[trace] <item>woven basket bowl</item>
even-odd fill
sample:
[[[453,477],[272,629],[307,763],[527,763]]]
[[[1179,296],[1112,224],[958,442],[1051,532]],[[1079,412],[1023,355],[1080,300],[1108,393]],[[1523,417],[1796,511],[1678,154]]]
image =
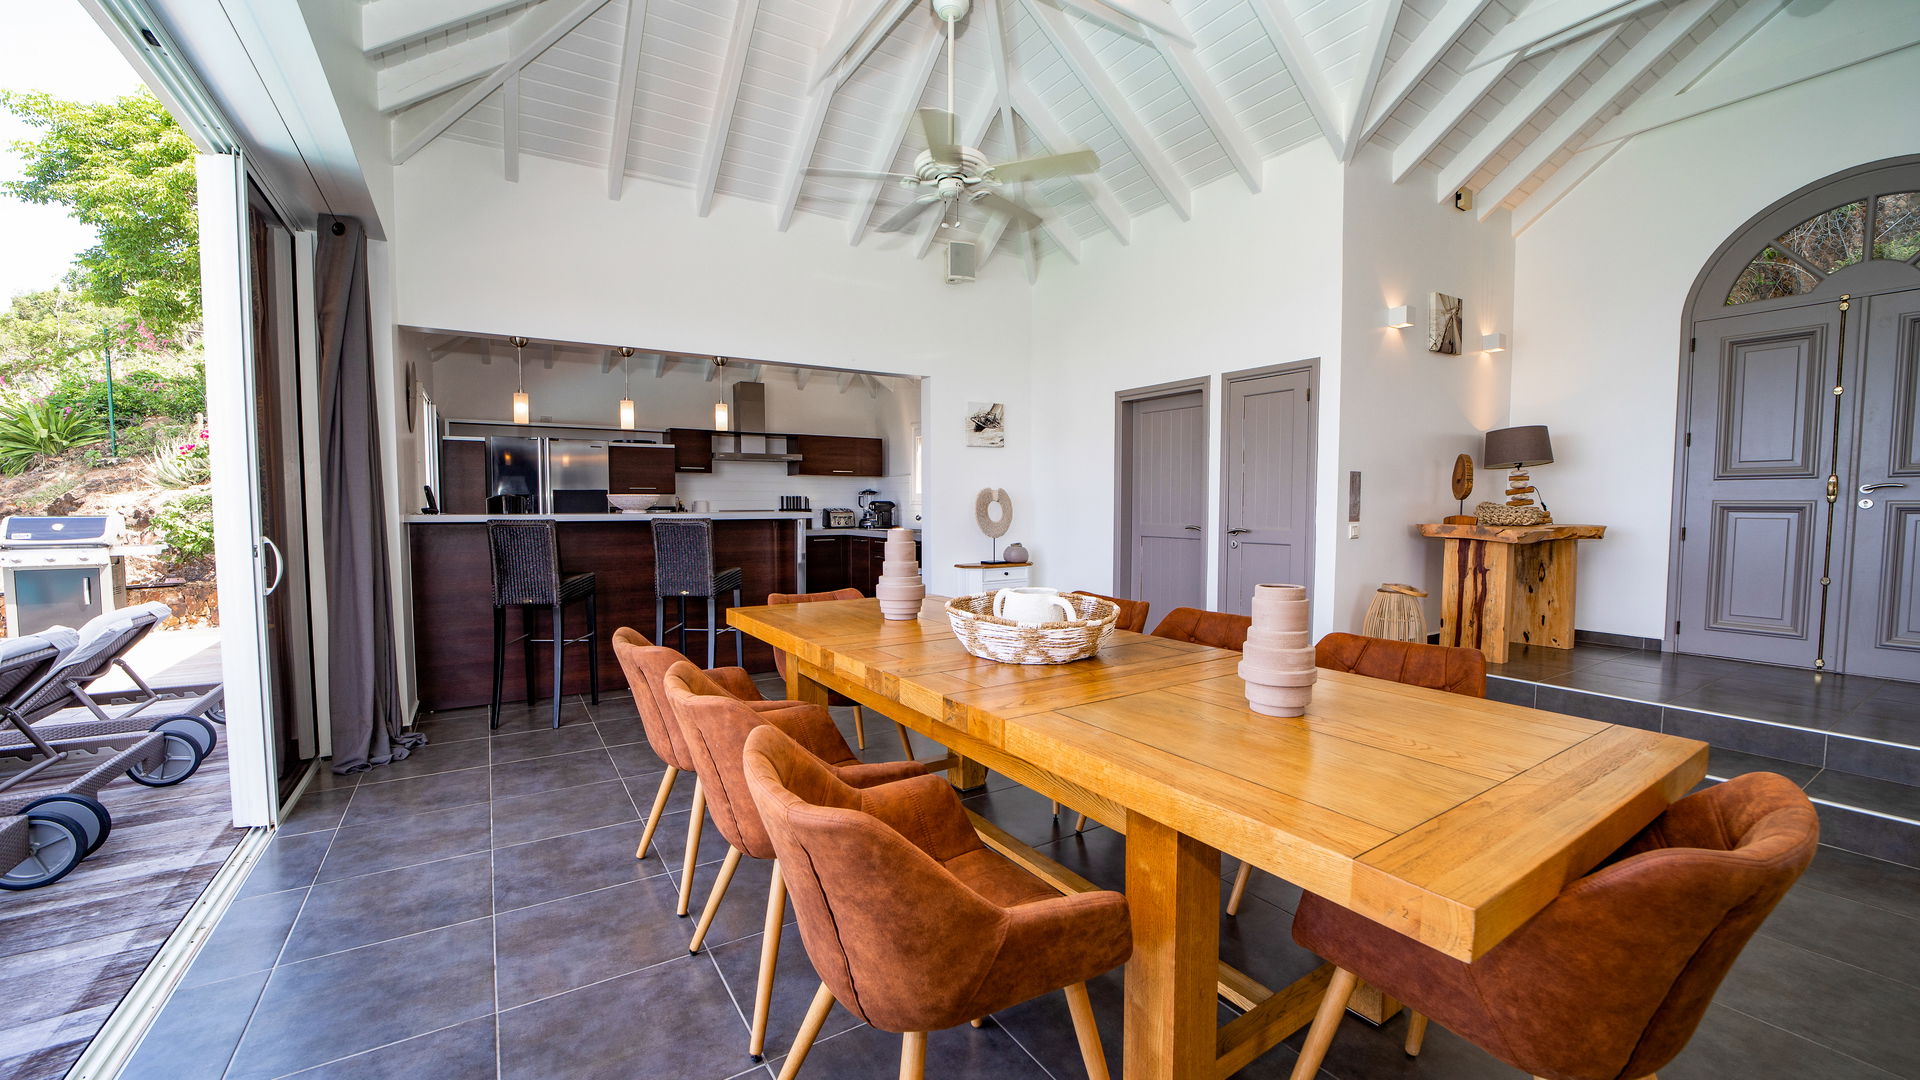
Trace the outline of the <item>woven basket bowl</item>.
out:
[[[1120,609],[1113,602],[1093,597],[1063,594],[1062,598],[1072,605],[1080,617],[1079,621],[1024,624],[992,616],[993,593],[956,597],[948,602],[947,610],[954,633],[967,652],[981,658],[1008,664],[1064,664],[1094,656],[1114,630]]]

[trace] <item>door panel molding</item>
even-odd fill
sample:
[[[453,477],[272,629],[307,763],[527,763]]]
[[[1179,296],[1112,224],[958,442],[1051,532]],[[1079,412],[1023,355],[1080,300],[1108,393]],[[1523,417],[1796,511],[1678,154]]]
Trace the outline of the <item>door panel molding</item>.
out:
[[[1764,634],[1805,639],[1811,635],[1806,574],[1812,564],[1811,540],[1817,525],[1817,502],[1778,503],[1715,502],[1711,514],[1712,527],[1709,540],[1713,552],[1705,626],[1719,631]],[[1787,570],[1784,579],[1777,574],[1780,568]]]
[[[1829,346],[1825,325],[1811,326],[1729,340],[1725,345],[1716,451],[1716,479],[1813,477],[1820,474],[1821,435],[1826,431],[1820,406],[1827,402],[1821,386],[1822,362]],[[1791,393],[1794,404],[1789,410],[1769,407],[1781,393]]]
[[[1216,608],[1227,612],[1243,611],[1250,603],[1251,590],[1236,581],[1230,552],[1234,539],[1228,531],[1236,526],[1230,519],[1235,512],[1233,475],[1237,460],[1232,448],[1234,425],[1230,412],[1237,385],[1278,376],[1305,375],[1306,386],[1304,448],[1297,470],[1304,488],[1294,542],[1269,544],[1266,555],[1284,557],[1288,565],[1299,566],[1298,581],[1311,587],[1315,571],[1318,461],[1318,426],[1320,357],[1313,357],[1297,361],[1227,372],[1222,375],[1221,411],[1220,498],[1214,522],[1216,530],[1214,550],[1217,562]]]

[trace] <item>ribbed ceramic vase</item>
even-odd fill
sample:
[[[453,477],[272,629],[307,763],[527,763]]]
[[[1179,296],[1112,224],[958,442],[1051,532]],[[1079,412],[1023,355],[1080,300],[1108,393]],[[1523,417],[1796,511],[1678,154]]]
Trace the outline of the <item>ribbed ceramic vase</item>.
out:
[[[1257,712],[1275,717],[1295,717],[1303,715],[1310,701],[1317,673],[1314,651],[1309,640],[1309,603],[1304,586],[1287,584],[1257,584],[1252,600],[1252,623],[1246,638],[1240,670],[1250,708]]]
[[[921,604],[926,595],[926,588],[919,571],[912,531],[906,528],[889,529],[885,543],[882,573],[876,583],[875,590],[885,619],[900,621],[911,620],[919,616]]]

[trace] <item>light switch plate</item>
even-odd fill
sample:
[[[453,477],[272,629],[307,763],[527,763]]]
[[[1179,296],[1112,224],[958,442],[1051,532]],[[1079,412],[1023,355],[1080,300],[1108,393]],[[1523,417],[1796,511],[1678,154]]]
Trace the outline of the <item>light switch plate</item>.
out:
[[[1360,538],[1360,523],[1349,523],[1347,527],[1347,538],[1351,540]]]

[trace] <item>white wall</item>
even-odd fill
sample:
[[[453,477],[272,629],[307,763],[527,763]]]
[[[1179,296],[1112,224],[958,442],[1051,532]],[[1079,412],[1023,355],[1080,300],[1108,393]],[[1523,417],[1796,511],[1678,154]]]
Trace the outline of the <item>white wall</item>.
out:
[[[1034,288],[1034,411],[1009,411],[1009,436],[1035,439],[1035,499],[1016,503],[1015,524],[1006,538],[1026,541],[1036,563],[1035,580],[1059,587],[1104,590],[1113,586],[1115,391],[1208,375],[1212,384],[1208,463],[1210,553],[1219,519],[1220,373],[1320,357],[1321,363],[1318,547],[1326,551],[1339,423],[1333,389],[1339,361],[1341,168],[1324,146],[1317,143],[1266,162],[1262,194],[1253,195],[1237,180],[1224,180],[1195,192],[1190,222],[1160,211],[1135,220],[1129,246],[1098,238],[1083,246],[1083,263],[1048,260]],[[1316,595],[1323,595],[1332,583],[1330,560],[1321,559],[1316,571]],[[1217,570],[1209,568],[1208,602],[1217,595]],[[1328,615],[1317,607],[1317,625]]]
[[[1516,239],[1512,423],[1550,425],[1556,462],[1531,471],[1560,521],[1605,524],[1608,537],[1581,545],[1577,625],[1582,629],[1655,637],[1665,632],[1673,453],[1680,354],[1686,295],[1714,250],[1752,216],[1801,186],[1851,166],[1920,150],[1920,129],[1907,88],[1920,84],[1920,50],[1910,49],[1638,136]]]
[[[1483,333],[1512,331],[1513,244],[1504,211],[1485,222],[1435,200],[1429,176],[1422,171],[1398,186],[1390,181],[1390,153],[1369,147],[1346,170],[1343,222],[1340,430],[1335,537],[1321,555],[1332,556],[1337,580],[1331,595],[1332,629],[1357,633],[1377,587],[1384,582],[1413,582],[1432,593],[1426,605],[1430,630],[1439,630],[1440,543],[1418,536],[1412,526],[1458,512],[1449,490],[1453,458],[1463,451],[1479,460],[1482,431],[1502,425],[1507,413],[1510,354],[1480,351]],[[1429,293],[1438,291],[1463,299],[1464,335],[1462,355],[1448,356],[1427,352]],[[1359,539],[1347,538],[1347,471],[1362,472],[1362,519]],[[1478,474],[1476,497],[1504,500],[1504,474],[1492,475]],[[1410,305],[1415,325],[1395,330],[1383,326],[1386,307]]]
[[[949,592],[959,584],[950,564],[976,555],[972,497],[981,486],[1005,487],[1019,502],[1030,504],[1030,440],[1016,427],[1002,451],[967,450],[961,424],[968,400],[1004,400],[1014,415],[1029,415],[1030,299],[1019,274],[990,275],[970,286],[947,286],[934,259],[917,263],[899,241],[855,247],[845,244],[843,223],[801,214],[787,234],[771,229],[768,206],[722,200],[705,219],[690,211],[690,193],[651,183],[629,183],[621,201],[608,200],[600,171],[524,156],[519,183],[504,181],[497,152],[441,139],[395,171],[395,306],[398,323],[423,327],[601,342],[928,377],[921,388],[927,435],[926,559],[930,587]],[[442,372],[437,393],[449,393]]]

